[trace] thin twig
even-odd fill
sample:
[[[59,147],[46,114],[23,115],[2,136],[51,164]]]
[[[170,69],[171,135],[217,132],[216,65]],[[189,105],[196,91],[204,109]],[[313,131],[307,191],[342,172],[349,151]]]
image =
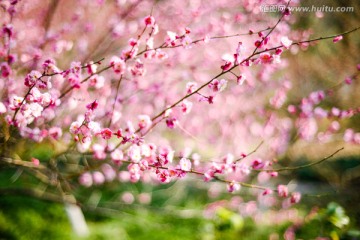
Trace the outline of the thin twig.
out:
[[[248,157],[253,154],[261,147],[264,142],[265,141],[261,141],[258,145],[254,150],[247,154],[243,157],[241,157],[237,159],[234,161],[235,163],[239,161],[244,159],[244,158]]]
[[[116,105],[118,98],[120,86],[123,78],[123,74],[121,74],[120,78],[117,85],[115,99],[114,97],[114,102],[113,104],[111,113],[110,118],[108,125],[109,129],[111,127],[113,116]]]
[[[334,152],[330,155],[318,161],[303,165],[299,166],[292,167],[288,167],[269,169],[254,169],[251,171],[260,172],[275,172],[288,171],[292,171],[301,169],[311,167],[315,165],[317,165],[333,157],[339,152],[345,149],[342,147]]]

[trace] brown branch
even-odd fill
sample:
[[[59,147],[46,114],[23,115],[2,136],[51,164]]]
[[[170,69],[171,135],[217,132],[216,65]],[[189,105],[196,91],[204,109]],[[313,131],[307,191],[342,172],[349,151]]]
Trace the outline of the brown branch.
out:
[[[59,6],[60,0],[52,0],[50,4],[49,5],[46,17],[44,19],[44,31],[45,29],[44,35],[44,39],[46,39],[46,35],[50,27],[54,16],[58,6]],[[40,49],[43,49],[45,46],[47,42],[45,40],[42,45],[41,43]]]
[[[256,47],[253,53],[248,57],[243,60],[238,64],[234,64],[234,66],[229,69],[218,74],[210,80],[202,85],[192,93],[186,95],[173,104],[166,108],[158,114],[152,118],[152,122],[153,121],[161,116],[167,111],[170,109],[171,109],[176,106],[184,100],[197,93],[209,84],[214,80],[227,73],[232,71],[235,68],[240,65],[249,60],[254,56],[257,55],[256,50],[259,48],[257,47]],[[266,37],[270,35],[272,32],[278,25],[280,23],[284,16],[284,14],[283,13],[275,25],[271,28],[270,32],[266,35]],[[135,132],[139,132],[141,130],[139,129]],[[289,0],[288,5],[290,2]]]
[[[294,42],[289,46],[295,45],[299,45],[305,43],[309,43],[322,40],[331,39],[340,35],[344,36],[354,32],[360,29],[360,26],[353,29],[346,31],[342,33],[332,35],[324,37],[320,37],[312,39],[300,41]],[[282,48],[284,48],[285,47],[281,45],[276,47],[271,48],[261,51],[257,52],[255,55],[257,55],[266,52]]]
[[[38,190],[34,189],[14,188],[0,188],[0,196],[19,195],[23,195],[28,196],[49,202],[64,203],[76,204],[76,201],[75,201],[70,198],[63,197],[59,195],[52,193],[45,192]]]
[[[255,153],[256,151],[257,153],[257,150],[261,147],[264,142],[265,141],[261,141],[256,148],[252,151],[249,153],[245,155],[247,156],[241,157],[239,158],[234,161],[235,163],[246,158],[251,155]]]
[[[303,165],[299,166],[291,167],[278,168],[272,169],[253,169],[253,171],[262,172],[260,171],[273,172],[290,171],[298,170],[301,169],[311,167],[315,165],[321,164],[323,162],[333,157],[339,152],[345,149],[342,147],[334,152],[330,155],[318,161]]]
[[[264,52],[269,52],[267,51],[275,50],[279,48],[283,48],[283,45],[275,47],[254,53],[248,57],[238,64],[235,64],[233,67],[226,71],[224,71],[220,73],[214,77],[209,81],[190,94],[186,95],[175,103],[162,111],[157,115],[153,117],[152,121],[153,120],[159,117],[163,114],[168,110],[174,107],[181,102],[186,99],[195,94],[196,94],[215,79],[225,74],[230,72],[238,66],[251,59],[251,58]],[[297,45],[297,44],[314,42],[315,41],[328,39],[340,35],[346,35],[351,33],[357,31],[360,27],[357,27],[357,28],[350,30],[346,32],[334,35],[312,39],[309,40],[296,42],[292,43],[292,45]],[[178,45],[169,47],[163,44],[158,47],[153,49],[146,49],[138,53],[136,56],[140,56],[142,54],[151,50],[155,50],[169,48],[174,48],[182,46],[183,45]],[[86,82],[90,77],[96,74],[99,74],[111,68],[111,65],[105,67],[96,73],[93,74],[89,76],[82,81],[80,82],[82,83]],[[74,89],[74,87],[70,87],[61,94],[59,98],[60,99],[64,97],[70,92]],[[198,41],[203,41],[203,39],[196,40],[192,43],[200,42]],[[272,28],[267,28],[265,29],[258,32],[262,31],[271,29]],[[228,35],[230,36],[228,37],[237,36],[237,34],[233,35]],[[219,38],[223,38],[221,37],[213,37],[213,39]],[[224,39],[228,36],[223,36]],[[277,27],[278,22],[277,22],[276,26],[273,27]],[[242,35],[243,34],[238,34],[238,35]],[[139,130],[138,128],[137,133]]]
[[[43,165],[39,164],[40,165],[35,165],[34,163],[21,160],[9,158],[7,157],[1,157],[0,160],[6,163],[18,166],[30,168],[39,169],[43,170],[47,168]]]
[[[258,49],[269,35],[271,34],[278,25],[281,22],[285,15],[283,12],[281,16],[279,19],[275,25],[275,26],[271,28],[271,30],[267,34],[261,41],[259,45],[258,44],[252,54],[254,55]],[[289,0],[286,6],[286,10],[287,9],[291,1],[292,0]]]
[[[264,190],[268,190],[269,188],[267,187],[256,185],[244,182],[231,181],[224,179],[219,178],[218,176],[214,176],[214,180],[215,179],[218,181],[226,183],[236,183],[242,186],[243,187],[255,189]],[[271,189],[272,191],[277,192],[277,189]]]
[[[210,80],[202,85],[192,93],[186,95],[168,107],[163,110],[158,114],[153,117],[152,120],[153,121],[161,116],[167,111],[170,109],[174,108],[176,106],[184,100],[199,92],[202,89],[212,82],[214,80],[227,73],[232,71],[235,68],[247,61],[251,60],[252,58],[253,57],[262,53],[277,49],[277,48],[281,48],[284,46],[279,46],[270,49],[262,50],[264,51],[255,52],[248,57],[243,60],[238,64],[236,64],[228,70],[222,72],[218,74]],[[324,37],[313,39],[309,39],[311,40],[297,42],[292,44],[293,45],[302,43],[307,42],[312,42],[320,40],[324,40],[327,39],[332,38],[335,36],[342,35],[346,35],[351,33],[357,31],[360,27],[351,30],[340,34],[334,35],[328,37]],[[140,131],[138,129],[136,132]]]

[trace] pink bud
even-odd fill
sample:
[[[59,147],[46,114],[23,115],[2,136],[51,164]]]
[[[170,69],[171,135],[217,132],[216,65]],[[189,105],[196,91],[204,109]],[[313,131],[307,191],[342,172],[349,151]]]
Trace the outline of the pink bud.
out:
[[[289,105],[288,108],[288,112],[291,114],[295,114],[297,110],[295,106],[293,105]]]
[[[150,26],[154,25],[155,21],[155,18],[152,16],[147,16],[144,20],[146,26]]]
[[[31,158],[32,163],[36,166],[39,166],[40,162],[39,159],[35,158]]]
[[[124,137],[123,136],[122,131],[120,128],[119,131],[118,129],[116,133],[114,133],[117,137],[118,138]]]
[[[263,46],[263,42],[259,40],[256,40],[254,44],[256,46],[254,47],[261,48]]]
[[[352,83],[352,78],[350,77],[346,77],[345,79],[345,83],[349,85]]]
[[[286,8],[283,13],[285,16],[289,16],[291,13],[290,9],[288,8]]]
[[[168,128],[173,129],[175,128],[177,121],[177,119],[173,117],[172,118],[168,118],[166,121],[166,124]]]
[[[284,51],[280,48],[279,48],[275,50],[275,55],[282,55],[280,54]]]
[[[265,189],[263,193],[262,194],[263,196],[267,195],[272,194],[273,191],[270,189]]]
[[[333,43],[335,43],[342,40],[344,38],[342,37],[344,36],[340,35],[333,38]]]
[[[87,172],[83,173],[79,178],[79,183],[84,186],[86,187],[90,187],[93,183],[93,179],[91,173]]]
[[[225,71],[229,70],[232,66],[233,67],[234,64],[232,62],[228,62],[228,61],[224,63],[221,67],[222,70]]]
[[[265,46],[266,44],[267,46],[267,44],[270,39],[269,35],[268,37],[265,37],[263,42]]]
[[[8,25],[4,25],[2,29],[2,31],[3,33],[8,35],[10,38],[13,34],[13,26],[10,24],[6,24]]]
[[[0,66],[1,77],[2,76],[4,78],[8,77],[11,73],[11,69],[9,65],[6,63],[2,63]]]
[[[94,110],[98,107],[98,103],[96,99],[95,101],[87,105],[86,104],[86,108],[90,110]]]

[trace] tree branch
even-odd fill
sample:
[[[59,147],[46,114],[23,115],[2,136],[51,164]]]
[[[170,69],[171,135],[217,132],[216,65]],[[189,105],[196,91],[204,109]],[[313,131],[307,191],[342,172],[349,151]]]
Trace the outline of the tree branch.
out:
[[[301,169],[311,167],[315,165],[321,164],[323,162],[333,157],[339,152],[345,149],[342,147],[334,152],[330,155],[318,161],[303,165],[294,167],[274,168],[276,169],[260,169],[254,170],[256,169],[252,170],[255,171],[262,172],[260,171],[273,172],[290,171],[298,170]]]

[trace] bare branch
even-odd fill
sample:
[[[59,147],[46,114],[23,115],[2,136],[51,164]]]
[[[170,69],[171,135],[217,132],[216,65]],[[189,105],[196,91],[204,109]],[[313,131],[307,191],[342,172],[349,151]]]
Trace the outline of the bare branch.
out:
[[[315,165],[317,165],[331,158],[337,154],[339,152],[345,149],[342,147],[334,152],[330,155],[318,161],[303,165],[294,167],[274,168],[276,169],[262,169],[252,170],[254,171],[258,171],[258,172],[262,171],[273,172],[290,171],[298,170],[301,169],[311,167]]]

